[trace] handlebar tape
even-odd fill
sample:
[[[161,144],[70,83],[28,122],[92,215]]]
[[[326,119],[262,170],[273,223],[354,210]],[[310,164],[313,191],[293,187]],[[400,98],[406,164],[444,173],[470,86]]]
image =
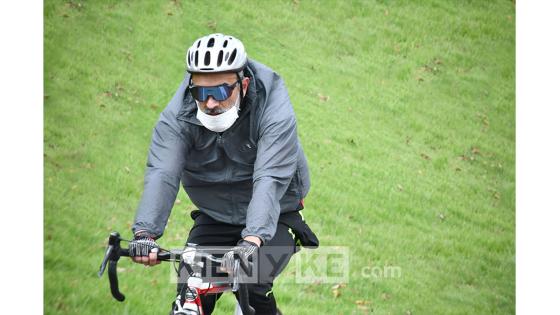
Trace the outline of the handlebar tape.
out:
[[[253,307],[249,305],[249,297],[248,293],[247,284],[240,284],[239,290],[240,306],[244,315],[254,315],[255,311]]]
[[[117,269],[117,261],[110,260],[109,262],[108,275],[110,282],[110,286],[111,292],[114,298],[119,301],[121,302],[125,300],[125,296],[120,292],[118,286]]]

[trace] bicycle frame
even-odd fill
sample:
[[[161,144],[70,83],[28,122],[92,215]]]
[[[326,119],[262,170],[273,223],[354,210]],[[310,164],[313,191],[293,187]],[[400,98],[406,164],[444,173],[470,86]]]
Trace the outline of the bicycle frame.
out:
[[[202,303],[200,297],[208,294],[216,294],[225,292],[233,290],[229,284],[215,285],[211,283],[202,283],[208,286],[204,289],[196,284],[190,283],[187,286],[184,300],[179,294],[175,301],[175,309],[174,315],[185,314],[191,314],[187,311],[194,311],[198,313],[195,313],[203,315]]]
[[[239,306],[244,315],[252,315],[256,312],[249,304],[247,285],[239,282],[239,273],[242,269],[245,273],[250,273],[251,267],[244,264],[242,260],[236,255],[234,255],[235,261],[232,273],[232,283],[222,283],[218,284],[202,282],[201,278],[193,277],[189,277],[186,289],[188,292],[184,298],[178,295],[175,302],[178,310],[174,314],[183,314],[187,315],[192,314],[203,315],[200,296],[208,294],[215,294],[230,291],[239,292]],[[118,283],[117,270],[118,261],[122,256],[129,257],[129,253],[128,248],[121,248],[120,243],[121,240],[119,232],[112,232],[109,237],[108,246],[97,276],[102,277],[108,263],[108,276],[112,295],[116,300],[121,302],[125,300],[125,296],[120,292]],[[161,261],[175,262],[180,261],[182,257],[188,259],[183,259],[186,265],[194,263],[192,248],[188,254],[186,250],[164,251],[158,253],[157,259]],[[216,262],[221,262],[221,260],[209,254],[203,252],[197,257],[204,257]]]

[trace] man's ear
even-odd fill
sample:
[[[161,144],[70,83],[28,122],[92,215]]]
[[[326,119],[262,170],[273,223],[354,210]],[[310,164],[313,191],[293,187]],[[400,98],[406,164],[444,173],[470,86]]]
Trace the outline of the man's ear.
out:
[[[242,81],[243,93],[243,95],[247,95],[247,91],[250,80],[250,78],[248,77],[244,77]]]

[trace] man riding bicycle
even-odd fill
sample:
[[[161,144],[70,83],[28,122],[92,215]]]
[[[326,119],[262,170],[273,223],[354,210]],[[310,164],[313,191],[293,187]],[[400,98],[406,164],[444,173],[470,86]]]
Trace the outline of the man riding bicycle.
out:
[[[193,204],[199,209],[190,213],[194,222],[186,243],[214,246],[234,246],[239,256],[248,259],[252,255],[265,251],[275,257],[285,257],[282,261],[275,259],[259,259],[259,270],[265,270],[268,274],[249,286],[249,299],[257,314],[277,314],[277,306],[272,290],[274,278],[282,271],[297,248],[296,244],[306,246],[318,246],[318,240],[302,218],[303,200],[310,188],[309,173],[305,156],[297,135],[296,118],[285,86],[280,76],[264,65],[248,58],[243,44],[236,37],[220,34],[212,34],[196,40],[189,49],[186,56],[188,72],[176,93],[162,113],[155,127],[149,152],[143,194],[132,229],[136,238],[128,246],[135,262],[150,265],[158,264],[156,253],[150,251],[158,246],[155,241],[162,235],[178,192],[180,181]],[[203,297],[202,302],[205,314],[211,314],[219,295]]]

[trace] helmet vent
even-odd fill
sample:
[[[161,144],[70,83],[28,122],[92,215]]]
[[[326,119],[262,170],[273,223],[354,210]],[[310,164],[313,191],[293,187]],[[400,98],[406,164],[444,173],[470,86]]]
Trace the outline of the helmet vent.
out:
[[[201,47],[200,46],[201,40],[199,40],[197,44],[197,48]]]
[[[223,48],[226,48],[228,43],[228,40],[225,40],[223,44]]]
[[[189,52],[187,59],[187,64],[190,66],[191,65],[192,53]]]
[[[228,65],[231,65],[235,59],[237,51],[237,47],[236,49],[234,49],[228,61]]]
[[[195,53],[195,66],[198,66],[198,54],[199,54],[197,50]]]
[[[223,50],[220,50],[219,55],[218,53],[217,65],[218,67],[222,65],[221,64],[223,60]]]
[[[216,39],[213,38],[209,39],[209,40],[207,44],[207,47],[213,47],[215,42],[215,40]]]
[[[204,59],[204,65],[208,66],[210,63],[210,51],[206,51]]]

